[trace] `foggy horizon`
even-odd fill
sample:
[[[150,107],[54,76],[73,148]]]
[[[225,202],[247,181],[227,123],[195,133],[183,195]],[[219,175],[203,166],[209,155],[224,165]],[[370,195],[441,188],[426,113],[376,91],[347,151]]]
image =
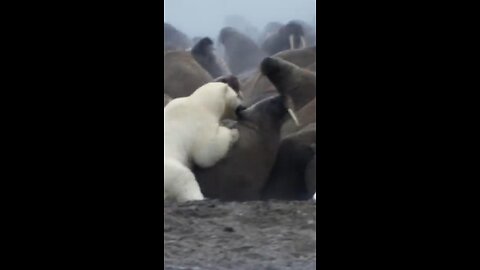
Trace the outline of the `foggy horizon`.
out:
[[[316,0],[209,0],[164,0],[164,22],[172,25],[192,38],[196,36],[202,37],[207,36],[216,39],[221,28],[225,26],[225,20],[228,16],[237,15],[242,17],[259,31],[262,31],[265,25],[270,22],[279,22],[284,24],[291,20],[302,20],[314,26],[316,13]]]

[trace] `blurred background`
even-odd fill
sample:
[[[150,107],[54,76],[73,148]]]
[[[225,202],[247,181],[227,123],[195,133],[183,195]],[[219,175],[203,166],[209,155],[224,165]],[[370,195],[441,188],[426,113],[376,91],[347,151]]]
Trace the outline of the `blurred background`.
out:
[[[227,25],[232,26],[237,26],[234,24],[251,24],[252,28],[261,31],[268,22],[276,21],[284,24],[293,19],[300,19],[312,25],[315,25],[316,7],[316,0],[164,0],[164,21],[173,25],[179,30],[190,36],[205,36],[216,37],[223,26]]]

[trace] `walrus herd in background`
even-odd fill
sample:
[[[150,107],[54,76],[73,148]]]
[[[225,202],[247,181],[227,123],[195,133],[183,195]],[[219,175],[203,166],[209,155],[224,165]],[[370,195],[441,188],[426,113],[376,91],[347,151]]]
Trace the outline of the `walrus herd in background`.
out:
[[[315,27],[298,20],[293,20],[285,24],[274,22],[267,24],[259,36],[250,36],[246,33],[230,26],[220,29],[215,41],[210,37],[189,37],[168,23],[164,23],[164,108],[172,99],[188,96],[201,86],[212,81],[223,81],[241,94],[246,109],[239,111],[236,120],[226,120],[223,125],[238,129],[240,138],[225,157],[212,167],[208,168],[193,167],[193,172],[206,198],[230,201],[264,200],[268,199],[289,200],[310,200],[316,193],[316,36]]]

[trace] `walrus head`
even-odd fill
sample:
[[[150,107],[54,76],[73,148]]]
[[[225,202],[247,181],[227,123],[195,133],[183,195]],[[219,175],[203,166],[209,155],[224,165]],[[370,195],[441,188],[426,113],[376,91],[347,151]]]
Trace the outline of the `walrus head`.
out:
[[[194,58],[204,69],[208,71],[213,78],[221,76],[228,73],[228,69],[221,59],[215,54],[213,41],[210,38],[206,37],[199,40],[192,49],[191,53]]]
[[[290,22],[282,28],[280,30],[280,34],[281,32],[284,36],[288,36],[290,48],[291,49],[305,48],[306,47],[306,43],[304,35],[304,31],[302,25],[296,22]]]
[[[225,43],[229,38],[238,34],[240,33],[234,28],[232,27],[224,27],[220,32],[219,37],[219,41],[221,44],[225,44]]]
[[[187,35],[177,29],[172,25],[168,23],[164,23],[164,50],[169,50],[167,51],[176,50],[185,50],[191,46],[191,42],[187,36]]]
[[[290,88],[285,87],[281,87],[278,83],[278,78],[282,78],[285,76],[285,72],[290,72],[294,67],[293,65],[289,66],[289,64],[285,65],[286,61],[282,62],[275,58],[267,57],[262,61],[261,66],[261,70],[264,75],[274,84],[281,95],[284,96],[285,107],[286,107],[288,113],[296,125],[299,126],[300,124],[297,117],[295,113],[295,102],[293,98],[292,99],[292,94],[296,94],[290,91]]]
[[[291,98],[292,104],[295,107],[291,106],[289,107],[293,110],[300,109],[313,99],[316,95],[316,75],[315,73],[301,68],[285,60],[275,57],[266,57],[261,64],[261,71],[269,80],[281,94],[285,95]]]

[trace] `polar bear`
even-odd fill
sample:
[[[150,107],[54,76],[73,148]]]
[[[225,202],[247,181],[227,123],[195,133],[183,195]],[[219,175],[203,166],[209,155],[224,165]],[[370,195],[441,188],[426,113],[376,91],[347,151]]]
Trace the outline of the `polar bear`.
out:
[[[231,146],[238,140],[239,136],[238,130],[220,126],[220,120],[229,117],[235,117],[235,111],[241,108],[241,100],[233,89],[223,82],[211,82],[202,86],[189,96],[173,99],[164,109],[164,152],[164,200],[171,199],[181,202],[205,199],[190,168],[194,165],[204,168],[211,167],[226,155]]]

